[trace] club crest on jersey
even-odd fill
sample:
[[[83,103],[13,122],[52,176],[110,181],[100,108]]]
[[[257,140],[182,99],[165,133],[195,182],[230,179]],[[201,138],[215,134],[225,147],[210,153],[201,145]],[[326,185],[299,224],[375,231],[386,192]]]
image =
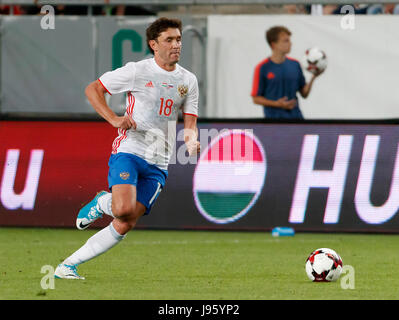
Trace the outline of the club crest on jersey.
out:
[[[120,174],[120,178],[124,180],[126,180],[130,177],[130,173],[128,172],[121,172]]]
[[[182,98],[187,95],[188,91],[188,86],[184,85],[179,85],[177,89],[178,89],[178,94],[179,92],[180,97],[182,97]]]

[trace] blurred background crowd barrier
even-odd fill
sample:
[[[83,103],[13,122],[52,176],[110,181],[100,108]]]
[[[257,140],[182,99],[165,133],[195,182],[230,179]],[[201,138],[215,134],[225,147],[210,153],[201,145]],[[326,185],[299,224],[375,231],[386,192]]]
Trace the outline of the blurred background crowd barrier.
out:
[[[338,1],[333,5],[316,4],[312,1],[292,1],[289,5],[282,1],[212,1],[187,0],[162,2],[156,1],[43,1],[15,0],[1,5],[4,14],[0,16],[0,111],[2,115],[22,116],[95,117],[95,113],[84,96],[84,87],[105,72],[116,68],[128,62],[150,57],[145,38],[145,27],[160,15],[176,16],[184,20],[182,65],[198,76],[200,91],[200,117],[205,118],[263,118],[261,107],[254,105],[250,96],[254,67],[271,53],[263,35],[268,28],[278,24],[287,26],[292,32],[293,47],[290,56],[302,62],[305,50],[316,45],[326,52],[328,60],[327,70],[316,82],[311,95],[299,103],[306,119],[399,119],[398,96],[396,88],[397,63],[399,56],[399,23],[396,17],[397,4],[375,4],[367,1],[362,5],[344,6]],[[124,95],[107,97],[109,103],[115,111],[122,112],[124,108]],[[53,28],[42,28],[49,11],[39,12],[48,3],[54,8]]]

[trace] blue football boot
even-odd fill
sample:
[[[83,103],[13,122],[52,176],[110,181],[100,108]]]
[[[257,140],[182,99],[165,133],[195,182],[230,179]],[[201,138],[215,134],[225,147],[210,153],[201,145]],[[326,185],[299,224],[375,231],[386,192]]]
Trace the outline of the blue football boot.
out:
[[[99,208],[98,203],[98,199],[103,195],[107,194],[107,192],[105,191],[100,191],[94,198],[94,199],[83,207],[80,210],[76,220],[76,227],[80,230],[84,230],[90,226],[93,222],[102,217],[103,213]]]
[[[76,279],[85,280],[85,278],[81,276],[77,273],[76,266],[74,265],[73,265],[62,264],[58,265],[54,273],[54,277],[58,279]]]

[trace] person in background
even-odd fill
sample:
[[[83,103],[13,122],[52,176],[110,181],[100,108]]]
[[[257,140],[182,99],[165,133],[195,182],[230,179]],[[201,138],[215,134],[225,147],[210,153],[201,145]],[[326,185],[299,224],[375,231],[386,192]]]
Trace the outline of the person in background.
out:
[[[399,14],[399,5],[397,4],[375,4],[368,7],[367,14]]]
[[[298,5],[293,4],[289,5],[284,5],[283,10],[284,8],[284,13],[289,14],[305,14],[307,13],[304,5]]]
[[[20,5],[12,5],[14,6],[8,5],[0,5],[0,15],[9,15],[11,14],[16,15],[20,15],[24,14],[24,11]]]
[[[264,114],[266,118],[281,119],[303,119],[302,113],[299,107],[297,96],[298,91],[304,98],[308,97],[311,91],[314,80],[321,74],[321,72],[314,74],[309,83],[306,83],[300,63],[287,55],[291,50],[291,33],[285,26],[275,26],[266,31],[266,39],[272,51],[272,55],[265,59],[258,64],[255,69],[251,94],[254,104],[263,106]]]

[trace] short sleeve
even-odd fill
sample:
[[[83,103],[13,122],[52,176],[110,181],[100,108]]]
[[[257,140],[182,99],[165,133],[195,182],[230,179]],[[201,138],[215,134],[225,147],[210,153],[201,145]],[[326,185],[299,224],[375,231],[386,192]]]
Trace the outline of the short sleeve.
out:
[[[262,68],[263,64],[261,62],[260,64],[256,66],[254,73],[252,87],[251,95],[252,97],[259,96],[263,96],[265,89],[266,83],[265,79],[262,75]]]
[[[130,91],[132,91],[134,86],[134,82],[136,71],[136,67],[134,62],[129,62],[124,66],[111,71],[105,73],[98,79],[103,86],[109,94],[115,94]]]
[[[189,115],[198,116],[198,103],[199,91],[197,78],[193,75],[192,76],[189,83],[188,93],[183,106],[183,113]]]

